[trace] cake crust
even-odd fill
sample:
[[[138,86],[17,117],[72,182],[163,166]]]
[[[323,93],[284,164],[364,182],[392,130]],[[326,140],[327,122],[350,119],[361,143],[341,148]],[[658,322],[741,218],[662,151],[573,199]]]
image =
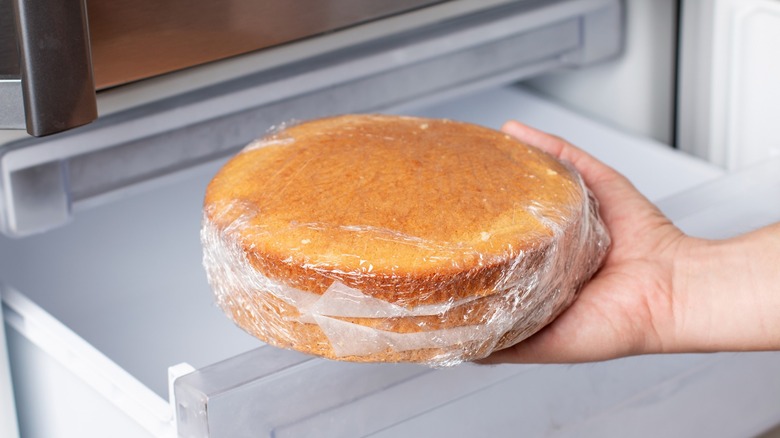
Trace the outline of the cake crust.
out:
[[[610,242],[597,213],[597,205],[577,173],[550,156],[497,131],[454,121],[378,115],[345,115],[287,126],[253,143],[228,162],[210,182],[205,195],[203,227],[204,266],[220,307],[243,329],[267,343],[333,359],[367,362],[421,362],[440,367],[478,358],[531,336],[571,304],[583,283],[598,269]]]
[[[336,280],[377,298],[409,307],[465,297],[490,290],[519,255],[544,250],[556,227],[566,227],[580,212],[583,193],[570,171],[552,157],[500,133],[479,126],[445,120],[372,115],[327,118],[289,127],[256,143],[230,161],[216,176],[206,192],[207,219],[224,228],[241,221],[239,236],[253,265],[267,276],[303,290],[321,293]]]

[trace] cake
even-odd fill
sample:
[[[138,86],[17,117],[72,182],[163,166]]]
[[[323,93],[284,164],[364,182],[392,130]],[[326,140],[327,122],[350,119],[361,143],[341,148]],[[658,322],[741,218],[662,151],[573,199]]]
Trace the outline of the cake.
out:
[[[380,115],[344,115],[285,126],[250,144],[224,165],[206,188],[202,234],[204,265],[219,306],[242,329],[272,345],[339,360],[385,362],[417,362],[442,367],[479,358],[523,340],[551,321],[574,300],[579,289],[600,265],[609,243],[593,198],[575,171],[547,154],[499,132],[475,125],[447,120]]]

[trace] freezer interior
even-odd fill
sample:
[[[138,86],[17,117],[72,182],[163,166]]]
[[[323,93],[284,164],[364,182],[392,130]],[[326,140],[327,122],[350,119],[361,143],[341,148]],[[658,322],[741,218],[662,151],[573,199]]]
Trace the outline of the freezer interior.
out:
[[[78,410],[78,390],[62,393],[74,375],[107,401],[106,420],[124,414],[146,435],[172,435],[175,425],[182,436],[420,436],[465,436],[514,433],[598,436],[629,426],[646,428],[646,436],[667,432],[676,437],[709,429],[713,437],[757,433],[780,420],[780,353],[650,356],[573,366],[463,365],[447,370],[406,364],[350,364],[317,359],[263,345],[234,326],[215,305],[202,268],[199,233],[204,187],[222,162],[214,162],[196,168],[159,187],[77,213],[77,220],[44,234],[18,239],[1,238],[4,312],[17,394],[48,394],[48,401],[16,399],[22,420],[51,404],[59,411]],[[780,205],[760,201],[780,197],[780,163],[769,163],[763,173],[722,177],[722,171],[656,143],[605,127],[519,87],[502,87],[433,105],[404,109],[407,114],[458,119],[497,128],[511,117],[567,137],[630,177],[637,187],[689,232],[706,237],[725,237],[780,218]],[[64,371],[51,372],[37,366],[37,356],[50,354]]]

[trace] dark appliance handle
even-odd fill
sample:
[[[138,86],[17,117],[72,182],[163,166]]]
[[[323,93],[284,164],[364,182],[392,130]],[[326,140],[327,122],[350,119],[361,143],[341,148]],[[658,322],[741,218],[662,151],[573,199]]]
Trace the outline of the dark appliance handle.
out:
[[[12,0],[14,4],[16,34],[19,53],[19,67],[27,132],[34,136],[42,136],[65,130],[91,122],[97,118],[97,105],[91,59],[86,0]]]

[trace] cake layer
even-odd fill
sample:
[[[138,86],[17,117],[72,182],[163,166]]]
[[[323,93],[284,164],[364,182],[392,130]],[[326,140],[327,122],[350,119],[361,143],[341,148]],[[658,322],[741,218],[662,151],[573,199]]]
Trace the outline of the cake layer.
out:
[[[288,127],[252,145],[225,165],[209,186],[205,201],[207,218],[219,227],[236,231],[253,265],[266,275],[303,290],[323,292],[334,279],[383,300],[409,306],[463,298],[491,288],[519,256],[545,246],[554,233],[580,215],[585,192],[570,171],[547,154],[487,128],[453,121],[370,115],[328,118]]]
[[[358,361],[409,361],[441,366],[476,359],[525,339],[549,323],[574,300],[579,289],[600,265],[610,241],[599,219],[595,203],[578,174],[550,156],[501,133],[473,125],[451,121],[375,115],[353,115],[317,120],[283,128],[252,144],[226,164],[210,183],[205,198],[203,228],[204,264],[221,308],[243,329],[270,344],[335,359]]]

